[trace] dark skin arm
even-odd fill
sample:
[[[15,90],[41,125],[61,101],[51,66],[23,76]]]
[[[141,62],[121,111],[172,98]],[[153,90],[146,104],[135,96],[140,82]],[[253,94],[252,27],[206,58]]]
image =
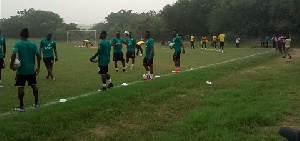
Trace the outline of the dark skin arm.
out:
[[[54,52],[56,57],[55,60],[56,61],[58,61],[58,57],[57,50],[58,49],[54,48]]]
[[[3,49],[4,57],[5,59],[6,51],[6,44],[4,42]]]
[[[41,54],[37,54],[36,56],[37,60],[37,66],[36,71],[36,75],[38,75],[40,71],[40,66],[41,58]]]
[[[91,62],[93,62],[93,61],[100,53],[98,50],[90,59]]]
[[[183,43],[184,42],[181,42],[182,50],[183,54],[185,54],[185,49]]]
[[[152,48],[150,54],[148,58],[150,60],[154,51],[154,48]]]
[[[13,64],[14,64],[16,57],[16,53],[13,53],[11,56],[10,68],[14,71],[18,69],[14,68]]]

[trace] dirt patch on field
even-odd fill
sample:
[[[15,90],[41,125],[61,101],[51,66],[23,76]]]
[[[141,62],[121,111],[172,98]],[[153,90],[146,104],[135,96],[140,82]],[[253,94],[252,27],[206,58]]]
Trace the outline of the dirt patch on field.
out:
[[[247,69],[240,72],[240,74],[245,75],[243,74],[255,73],[259,73],[259,72],[267,70],[271,68],[270,66],[255,66],[257,67]]]
[[[106,136],[113,131],[113,130],[108,127],[104,126],[98,126],[98,127],[90,129],[91,130],[87,131],[97,136],[102,137]]]

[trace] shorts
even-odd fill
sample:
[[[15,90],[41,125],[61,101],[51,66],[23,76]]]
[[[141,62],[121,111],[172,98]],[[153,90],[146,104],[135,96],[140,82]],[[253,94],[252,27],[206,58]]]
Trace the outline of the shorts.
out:
[[[175,52],[173,55],[173,61],[180,61],[180,58],[181,52]]]
[[[1,69],[5,68],[4,61],[4,59],[2,58],[0,58],[0,69]]]
[[[135,52],[127,52],[126,54],[126,58],[129,59],[130,58],[134,59],[135,57]]]
[[[147,66],[149,66],[153,65],[153,58],[152,58],[149,60],[148,58],[144,58],[143,60],[143,64]]]
[[[120,53],[114,53],[113,56],[113,61],[124,61],[123,53],[122,52]]]
[[[224,46],[224,42],[220,42],[220,46]]]
[[[54,57],[49,57],[47,58],[43,58],[43,62],[44,62],[46,67],[51,67],[53,65],[54,61]]]
[[[36,78],[36,74],[17,74],[15,80],[15,86],[18,87],[25,87],[26,80],[28,82],[28,86],[33,86],[37,84]]]
[[[108,73],[108,66],[99,66],[98,69],[98,74],[104,75]]]
[[[141,45],[136,45],[137,50],[138,49],[141,49],[142,48]]]

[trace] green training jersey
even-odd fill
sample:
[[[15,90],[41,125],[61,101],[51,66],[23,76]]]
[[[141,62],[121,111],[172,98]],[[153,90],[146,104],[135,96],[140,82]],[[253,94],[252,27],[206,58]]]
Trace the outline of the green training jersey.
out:
[[[41,39],[40,46],[40,47],[42,51],[43,58],[47,58],[54,57],[53,50],[56,49],[56,43],[52,38],[51,40],[43,39],[42,41]]]
[[[20,68],[17,70],[17,74],[34,74],[35,72],[35,56],[39,54],[40,53],[38,48],[36,44],[34,42],[26,40],[22,40],[14,45],[13,49],[13,53],[17,53],[18,55],[19,61],[20,59],[21,64]]]
[[[0,59],[3,59],[4,57],[3,46],[6,46],[5,39],[5,37],[4,36],[0,36]]]
[[[98,46],[98,50],[100,53],[98,57],[98,65],[101,66],[108,66],[108,65],[110,61],[110,59],[111,45],[109,41],[110,40],[105,39],[103,40],[100,42],[99,42]]]
[[[128,44],[128,51],[132,53],[133,52],[135,51],[136,39],[134,38],[128,38],[128,42],[127,40]]]
[[[177,34],[177,36],[173,38],[173,43],[174,43],[173,47],[176,53],[177,52],[181,52],[181,39]]]
[[[146,45],[145,54],[146,54],[145,58],[149,58],[151,51],[152,48],[154,48],[154,40],[151,38],[150,38],[146,41]],[[152,58],[154,58],[154,50],[151,57]]]
[[[120,45],[115,45],[113,51],[115,53],[122,53],[122,45],[126,42],[124,42],[123,38],[120,38],[114,37],[111,43],[112,44],[118,44]]]

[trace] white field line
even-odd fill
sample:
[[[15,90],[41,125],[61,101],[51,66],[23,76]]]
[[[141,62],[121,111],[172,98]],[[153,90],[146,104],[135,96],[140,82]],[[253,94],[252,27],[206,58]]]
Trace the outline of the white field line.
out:
[[[269,50],[271,51],[267,51],[259,53],[258,53],[243,57],[239,58],[237,58],[222,62],[218,63],[210,64],[202,66],[196,68],[190,69],[183,71],[180,72],[187,72],[200,69],[209,67],[218,65],[225,64],[231,62],[248,58],[262,54],[268,53],[274,50]],[[93,95],[99,93],[99,91],[93,91],[91,92],[76,96],[67,98],[67,100],[72,100],[76,99]],[[40,105],[40,107],[46,107],[52,105],[54,105],[60,103],[58,99],[57,101],[55,101]],[[6,116],[14,114],[18,114],[20,112],[11,111],[13,112],[5,112],[0,114],[0,117]],[[39,109],[32,106],[26,108],[26,111],[34,110],[35,109]],[[136,81],[128,83],[128,85],[137,84],[135,83],[145,82],[143,81]],[[163,77],[164,77],[176,74],[177,73],[169,73],[171,74],[166,74],[160,76]],[[123,86],[121,85],[117,86],[113,87],[115,88],[118,88]]]

